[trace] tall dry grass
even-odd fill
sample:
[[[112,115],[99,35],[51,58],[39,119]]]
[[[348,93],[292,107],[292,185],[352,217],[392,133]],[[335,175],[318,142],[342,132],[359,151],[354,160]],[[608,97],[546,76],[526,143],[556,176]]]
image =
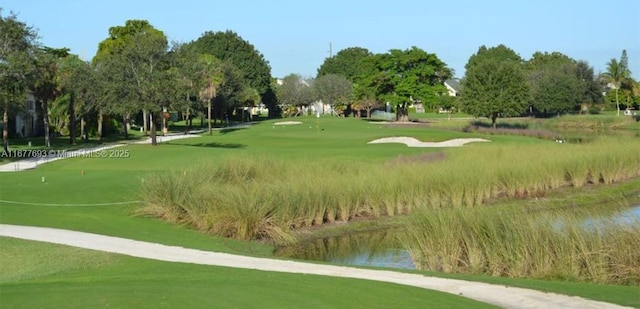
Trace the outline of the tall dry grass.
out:
[[[546,146],[534,145],[479,145],[447,151],[446,159],[433,162],[412,162],[376,165],[358,162],[335,162],[330,159],[313,161],[287,161],[274,158],[260,158],[249,156],[237,156],[187,170],[164,172],[148,177],[142,189],[143,213],[187,225],[218,235],[243,239],[271,239],[277,242],[288,242],[291,238],[291,231],[297,228],[363,217],[372,218],[410,213],[424,209],[476,207],[493,198],[538,196],[549,190],[565,186],[579,187],[588,184],[606,184],[640,176],[640,144],[637,139],[617,140],[601,139],[593,143],[575,145],[550,143]]]
[[[606,283],[640,285],[640,254],[637,249],[640,244],[640,218],[630,219],[623,224],[597,211],[587,212],[574,210],[533,212],[529,210],[519,209],[503,210],[486,208],[459,210],[433,210],[412,216],[406,232],[401,235],[401,239],[409,249],[416,265],[421,269],[459,273],[485,274],[495,276],[574,280]],[[598,221],[589,221],[589,217],[598,217]]]

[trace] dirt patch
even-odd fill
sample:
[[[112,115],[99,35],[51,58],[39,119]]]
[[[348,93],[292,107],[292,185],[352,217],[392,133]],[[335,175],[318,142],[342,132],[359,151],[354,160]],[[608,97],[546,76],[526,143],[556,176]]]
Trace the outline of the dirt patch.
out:
[[[380,122],[380,124],[382,124],[386,126],[387,127],[428,127],[430,123],[419,121],[421,122],[416,122],[410,121],[412,122]]]
[[[441,161],[446,159],[446,154],[443,152],[427,152],[429,153],[424,153],[417,155],[400,155],[386,162],[390,165],[397,165],[411,163],[423,163],[436,162]]]

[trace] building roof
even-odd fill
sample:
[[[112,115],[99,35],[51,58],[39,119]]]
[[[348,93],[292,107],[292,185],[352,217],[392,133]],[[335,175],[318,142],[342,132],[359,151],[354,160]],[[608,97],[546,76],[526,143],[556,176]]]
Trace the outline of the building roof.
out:
[[[455,79],[448,79],[447,81],[446,79],[444,83],[453,89],[453,90],[458,91],[460,90],[460,85],[459,80]]]

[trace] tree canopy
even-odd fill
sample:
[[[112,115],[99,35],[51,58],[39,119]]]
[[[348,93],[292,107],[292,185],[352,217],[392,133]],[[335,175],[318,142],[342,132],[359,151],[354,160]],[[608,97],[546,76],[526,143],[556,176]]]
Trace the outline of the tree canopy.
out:
[[[0,8],[0,107],[3,113],[3,151],[8,151],[9,125],[9,113],[21,107],[19,103],[24,102],[29,87],[33,82],[36,68],[33,56],[39,45],[37,38],[37,33],[34,29],[18,19],[16,15],[3,16]]]
[[[607,64],[607,71],[605,72],[605,76],[615,89],[615,99],[617,110],[618,115],[620,114],[619,89],[623,81],[627,80],[631,77],[631,72],[628,66],[628,60],[626,50],[623,50],[620,61],[613,57]]]
[[[559,114],[569,112],[578,108],[584,90],[578,79],[577,62],[564,54],[557,52],[549,53],[535,52],[531,59],[526,62],[525,66],[527,70],[530,90],[531,105],[538,112],[545,114]]]
[[[466,73],[462,83],[462,99],[461,103],[464,111],[478,117],[482,116],[490,118],[494,127],[496,126],[496,118],[501,117],[516,116],[521,114],[527,109],[529,98],[529,89],[523,68],[523,60],[514,51],[503,45],[490,48],[481,46],[476,54],[472,55],[465,67]]]
[[[242,76],[241,79],[260,94],[262,100],[270,110],[276,111],[273,90],[271,87],[271,69],[269,63],[265,60],[263,55],[251,44],[243,39],[235,32],[229,30],[222,32],[206,32],[198,39],[187,44],[199,53],[203,53],[210,54],[228,64],[235,66]]]
[[[317,73],[318,78],[324,75],[330,74],[334,74],[343,76],[352,82],[355,82],[357,77],[362,74],[362,66],[361,61],[372,54],[369,50],[359,47],[351,47],[339,51],[336,55],[329,58],[326,58],[322,65],[318,68]]]
[[[292,114],[294,109],[296,114],[300,112],[299,107],[310,105],[314,100],[312,86],[299,75],[297,74],[290,74],[283,78],[282,83],[276,89],[277,96],[280,102],[284,106],[286,114]]]
[[[150,111],[152,116],[150,124],[152,144],[156,144],[155,120],[153,122],[153,114],[159,112],[162,106],[167,106],[166,93],[162,83],[165,79],[169,64],[167,60],[168,44],[167,39],[163,32],[156,29],[145,20],[127,20],[124,26],[110,27],[109,32],[110,36],[99,44],[99,48],[94,61],[105,63],[119,73],[111,78],[111,83],[116,85],[108,89],[118,92],[120,97],[131,104],[123,104],[116,102],[115,108],[124,118],[124,131],[126,137],[126,126],[132,114],[141,109]]]
[[[342,104],[346,105],[351,97],[353,92],[351,81],[344,76],[335,74],[327,74],[317,78],[313,83],[313,89],[315,98],[322,101],[327,104],[333,106],[338,104]]]
[[[408,120],[408,105],[417,100],[431,104],[435,104],[439,96],[448,92],[443,82],[453,76],[453,71],[434,54],[429,53],[416,47],[405,50],[393,49],[386,53],[369,56],[362,60],[363,70],[356,83],[358,88],[357,92],[359,97],[373,96],[384,102],[389,102],[396,106],[397,118],[401,120]]]

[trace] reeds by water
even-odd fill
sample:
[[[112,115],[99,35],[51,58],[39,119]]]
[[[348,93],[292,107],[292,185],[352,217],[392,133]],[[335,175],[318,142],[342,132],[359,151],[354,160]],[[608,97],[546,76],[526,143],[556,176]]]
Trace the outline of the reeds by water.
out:
[[[357,162],[334,162],[330,158],[310,161],[238,156],[188,170],[163,172],[147,178],[142,189],[143,213],[159,217],[218,235],[243,239],[268,239],[285,242],[291,238],[291,229],[340,221],[348,221],[358,217],[372,218],[412,213],[426,209],[453,209],[478,207],[489,199],[501,197],[528,197],[542,195],[547,191],[566,186],[580,187],[589,184],[607,184],[640,176],[640,143],[635,139],[612,140],[602,139],[592,143],[575,145],[550,143],[545,148],[538,145],[495,145],[448,150],[446,159],[433,162],[413,162],[390,164],[376,164]]]
[[[413,215],[406,233],[401,234],[401,239],[409,249],[416,265],[425,270],[465,273],[484,274],[496,276],[521,277],[548,279],[574,280],[605,283],[640,285],[640,254],[637,249],[640,244],[640,219],[622,224],[610,218],[602,218],[602,212],[582,213],[573,210],[534,212],[522,209],[500,210],[489,209],[434,210]],[[596,225],[587,221],[590,216],[599,218]]]

